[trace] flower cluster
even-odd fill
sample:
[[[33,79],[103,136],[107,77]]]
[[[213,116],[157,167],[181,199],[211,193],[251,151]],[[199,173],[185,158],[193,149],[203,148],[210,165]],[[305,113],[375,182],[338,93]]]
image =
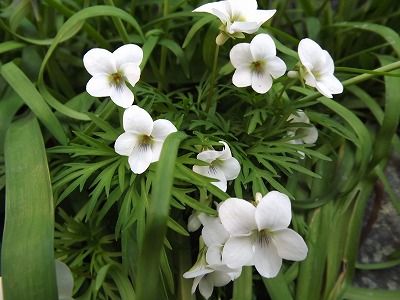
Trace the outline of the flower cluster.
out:
[[[134,96],[131,90],[126,85],[127,80],[133,87],[138,82],[141,72],[139,66],[143,58],[143,51],[139,46],[132,44],[128,44],[120,47],[112,53],[104,49],[95,48],[90,50],[85,54],[83,59],[84,65],[88,72],[93,76],[87,84],[86,89],[90,95],[98,97],[105,97],[110,96],[111,100],[117,105],[126,108],[123,115],[123,127],[125,131],[117,139],[114,146],[117,154],[128,156],[128,161],[132,172],[139,174],[143,173],[148,168],[151,163],[159,160],[160,155],[164,141],[169,134],[177,131],[176,127],[168,120],[162,119],[154,121],[148,112],[136,105],[132,105],[134,101]]]

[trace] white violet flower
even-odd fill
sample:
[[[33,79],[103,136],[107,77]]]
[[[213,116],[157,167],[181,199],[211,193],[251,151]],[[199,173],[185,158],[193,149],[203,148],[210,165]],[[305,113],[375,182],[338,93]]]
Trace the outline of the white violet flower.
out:
[[[271,88],[273,80],[285,74],[286,70],[286,66],[282,59],[276,56],[276,48],[273,39],[267,34],[259,34],[254,37],[250,43],[239,43],[232,48],[230,52],[230,60],[232,64],[236,69],[232,78],[233,84],[238,87],[244,87],[251,86],[258,93],[266,93]]]
[[[126,80],[133,86],[138,82],[141,72],[139,66],[143,58],[143,51],[139,46],[132,44],[128,44],[120,47],[111,53],[107,50],[99,48],[95,48],[90,50],[84,55],[83,60],[84,65],[89,74],[93,76],[88,82],[86,86],[86,90],[91,96],[98,97],[105,97],[110,96],[111,100],[117,105],[126,108],[132,105],[134,101],[134,96],[131,90],[126,86]]]
[[[290,143],[295,144],[313,144],[317,141],[318,137],[318,131],[315,126],[311,125],[306,127],[291,127],[287,134],[292,137],[297,135],[298,138],[290,140]],[[289,122],[294,123],[299,123],[310,124],[310,121],[307,115],[301,110],[297,110],[295,114],[291,114],[288,119]]]
[[[305,260],[308,249],[302,237],[297,233],[291,229],[287,228],[291,220],[291,204],[289,198],[285,195],[276,191],[270,191],[263,198],[259,192],[256,196],[256,206],[245,200],[236,198],[229,198],[222,203],[219,209],[219,216],[222,223],[225,228],[229,233],[230,237],[224,246],[222,254],[222,260],[229,268],[235,268],[247,265],[254,265],[261,276],[269,278],[274,277],[278,274],[282,264],[282,258],[295,261]]]
[[[253,34],[260,28],[262,24],[271,18],[275,14],[276,10],[258,10],[258,5],[256,0],[228,0],[226,1],[219,1],[206,4],[203,5],[194,10],[194,12],[203,12],[212,14],[219,18],[222,23],[220,28],[221,32],[216,39],[216,43],[221,46],[229,37],[238,38],[244,37],[243,33]]]
[[[205,299],[209,299],[211,297],[214,287],[220,287],[225,285],[239,277],[241,273],[241,268],[233,269],[230,268],[225,265],[211,265],[207,263],[204,254],[205,248],[200,250],[197,262],[195,264],[192,268],[183,274],[183,278],[194,278],[191,291],[193,295],[198,287],[201,294]]]
[[[135,105],[126,109],[123,115],[123,127],[125,132],[118,137],[114,145],[116,153],[121,155],[128,156],[128,161],[131,169],[134,173],[139,174],[143,173],[149,166],[153,162],[158,162],[164,141],[169,134],[177,131],[176,127],[168,120],[160,119],[153,122],[151,117],[148,112],[141,108]]]
[[[203,166],[193,165],[193,171],[201,175],[212,178],[219,180],[211,183],[216,186],[225,192],[227,189],[227,180],[234,180],[239,175],[240,171],[240,165],[236,158],[232,157],[231,151],[227,143],[220,141],[225,147],[222,151],[210,150],[203,151],[197,155],[197,159],[205,162],[209,164],[208,166]]]
[[[343,92],[343,85],[334,75],[334,63],[332,58],[328,52],[324,50],[315,42],[308,38],[306,38],[301,40],[298,46],[298,53],[302,67],[299,75],[304,79],[306,84],[317,89],[324,97],[333,98],[332,94],[339,94]]]

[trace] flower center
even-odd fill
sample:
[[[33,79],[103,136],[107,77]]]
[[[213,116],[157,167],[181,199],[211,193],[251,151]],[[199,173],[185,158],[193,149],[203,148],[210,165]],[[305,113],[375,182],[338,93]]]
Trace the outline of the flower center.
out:
[[[111,85],[115,86],[119,86],[125,81],[124,78],[123,74],[121,72],[117,71],[117,72],[110,75],[109,74],[109,78]]]
[[[271,232],[269,230],[265,229],[260,231],[257,233],[257,240],[258,244],[262,246],[263,247],[268,246],[271,242],[272,241],[271,236]]]
[[[262,73],[264,68],[265,62],[263,61],[256,61],[251,63],[251,69],[256,72],[258,73]]]
[[[153,141],[152,137],[151,136],[143,135],[142,135],[139,140],[139,144],[143,147],[146,147],[151,145]]]

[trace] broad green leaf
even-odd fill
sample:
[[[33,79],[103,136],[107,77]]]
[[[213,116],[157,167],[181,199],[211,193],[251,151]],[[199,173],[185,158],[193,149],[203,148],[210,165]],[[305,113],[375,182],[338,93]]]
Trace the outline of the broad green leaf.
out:
[[[12,124],[8,130],[5,143],[6,185],[6,212],[1,262],[4,292],[5,299],[28,300],[46,299],[51,300],[57,300],[57,293],[54,258],[54,216],[52,191],[44,144],[37,120],[31,115]]]
[[[61,124],[33,84],[23,72],[13,62],[9,62],[1,67],[1,74],[7,82],[28,106],[36,116],[46,127],[61,144],[66,144],[68,139]]]
[[[238,278],[234,281],[233,296],[232,300],[251,300],[253,299],[253,295],[252,290],[253,292],[252,284],[253,286],[253,280],[252,275],[253,271],[252,266],[245,266],[247,267],[243,267],[242,272],[239,278]]]

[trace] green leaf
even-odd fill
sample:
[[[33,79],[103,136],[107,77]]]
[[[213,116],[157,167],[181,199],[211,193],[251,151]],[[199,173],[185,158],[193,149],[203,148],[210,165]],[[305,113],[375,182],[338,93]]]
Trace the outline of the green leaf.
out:
[[[164,144],[158,164],[153,185],[153,189],[148,210],[148,221],[141,250],[138,271],[138,276],[136,284],[137,288],[137,295],[136,300],[148,300],[159,299],[159,280],[160,257],[164,241],[169,212],[170,201],[177,154],[179,143],[187,136],[181,132],[177,132],[168,136]]]
[[[50,299],[57,300],[57,293],[54,258],[54,216],[52,191],[44,144],[37,120],[33,116],[29,116],[12,124],[8,130],[5,143],[6,185],[6,212],[1,261],[4,293],[5,299],[25,300]]]
[[[234,281],[233,297],[232,300],[251,300],[253,299],[252,290],[253,281],[252,274],[252,267],[250,266],[245,266],[247,267],[243,267],[242,272],[239,278]]]
[[[206,16],[196,21],[198,22],[195,22],[187,34],[183,44],[182,47],[182,48],[186,48],[190,42],[193,38],[196,33],[204,26],[214,20],[215,17],[213,16]]]
[[[61,144],[67,144],[68,139],[61,124],[33,84],[28,78],[13,62],[9,62],[1,67],[1,75],[28,106],[36,116],[45,126]]]
[[[269,297],[270,295],[271,300],[293,300],[291,293],[282,273],[279,273],[276,277],[272,278],[263,278],[263,282],[268,291]]]

